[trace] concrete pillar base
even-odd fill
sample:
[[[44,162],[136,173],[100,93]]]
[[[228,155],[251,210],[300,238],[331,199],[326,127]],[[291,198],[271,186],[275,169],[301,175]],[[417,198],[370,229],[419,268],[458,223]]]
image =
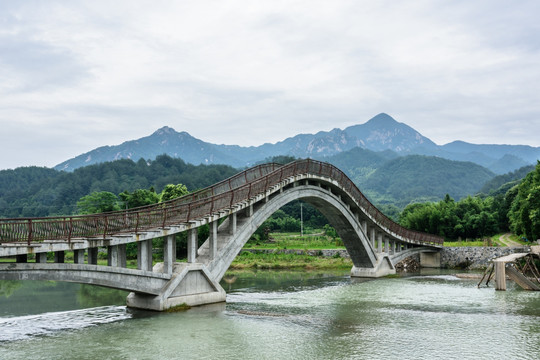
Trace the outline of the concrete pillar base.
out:
[[[351,270],[351,277],[355,277],[376,278],[381,277],[392,274],[395,274],[396,272],[395,268],[388,257],[389,256],[385,256],[380,258],[377,263],[375,267],[371,268],[361,268],[354,266]]]
[[[197,263],[193,264],[187,263],[175,263],[171,280],[165,285],[159,295],[152,295],[132,292],[127,296],[126,303],[128,307],[158,311],[163,311],[175,306],[184,304],[190,306],[194,306],[225,302],[226,298],[226,292],[212,277],[205,265]],[[153,272],[163,272],[164,263],[159,263],[153,267]]]
[[[440,268],[441,261],[440,260],[440,252],[423,252],[421,253],[420,254],[420,265],[421,267],[430,268]]]

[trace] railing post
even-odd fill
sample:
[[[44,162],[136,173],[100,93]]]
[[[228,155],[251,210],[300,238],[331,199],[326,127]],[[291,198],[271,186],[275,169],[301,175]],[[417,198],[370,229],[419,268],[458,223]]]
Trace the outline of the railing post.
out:
[[[29,246],[31,242],[33,234],[32,233],[33,229],[32,228],[32,220],[30,219],[28,219],[28,235],[27,242]]]
[[[108,233],[108,216],[104,216],[104,221],[105,227],[104,225],[103,239],[107,238],[106,237],[107,231]]]
[[[71,240],[73,228],[73,220],[71,216],[69,219],[69,225],[68,242],[72,241]]]

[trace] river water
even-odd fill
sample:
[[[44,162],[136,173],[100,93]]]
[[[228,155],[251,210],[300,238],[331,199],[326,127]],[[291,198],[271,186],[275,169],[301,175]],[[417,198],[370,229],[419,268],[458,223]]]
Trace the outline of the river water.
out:
[[[92,286],[55,282],[27,282],[0,281],[0,359],[286,359],[540,359],[540,293],[523,291],[510,284],[508,291],[502,292],[489,288],[476,288],[477,280],[461,280],[451,273],[438,270],[404,277],[359,281],[349,278],[346,273],[259,272],[235,274],[222,283],[227,292],[227,304],[199,307],[177,313],[158,313],[128,310],[123,304],[127,293]]]

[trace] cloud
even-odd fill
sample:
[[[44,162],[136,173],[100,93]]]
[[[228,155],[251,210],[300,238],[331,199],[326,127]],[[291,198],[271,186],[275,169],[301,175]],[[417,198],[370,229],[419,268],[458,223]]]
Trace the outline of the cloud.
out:
[[[214,143],[254,145],[281,140],[289,136],[363,123],[379,112],[386,112],[441,144],[458,139],[472,142],[528,144],[539,147],[540,107],[536,94],[540,93],[540,34],[536,16],[540,9],[538,2],[469,1],[397,3],[393,1],[342,1],[278,1],[266,2],[232,1],[164,2],[136,1],[5,2],[0,5],[0,100],[1,152],[14,154],[0,161],[0,168],[34,164],[51,166],[95,147],[114,144],[148,135],[164,124]]]

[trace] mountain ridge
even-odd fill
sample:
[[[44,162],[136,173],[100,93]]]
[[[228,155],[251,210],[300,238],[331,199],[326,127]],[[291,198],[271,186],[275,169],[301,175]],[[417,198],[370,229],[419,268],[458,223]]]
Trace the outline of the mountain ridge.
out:
[[[459,140],[443,145],[438,145],[408,125],[397,121],[386,113],[380,113],[363,124],[352,125],[343,129],[335,128],[329,131],[320,131],[314,134],[299,134],[274,143],[263,143],[262,145],[245,147],[236,145],[212,144],[196,138],[184,131],[179,132],[168,126],[160,128],[150,135],[139,139],[126,141],[118,145],[100,147],[56,165],[53,169],[71,171],[83,166],[126,158],[136,161],[140,159],[151,160],[162,154],[167,154],[193,164],[224,164],[236,167],[250,166],[262,159],[279,155],[287,155],[299,158],[308,158],[323,159],[358,147],[373,151],[381,151],[390,150],[400,155],[414,154],[439,157],[451,160],[470,161],[488,168],[496,174],[502,174],[533,163],[540,158],[540,147],[536,148],[526,145],[471,144]]]

